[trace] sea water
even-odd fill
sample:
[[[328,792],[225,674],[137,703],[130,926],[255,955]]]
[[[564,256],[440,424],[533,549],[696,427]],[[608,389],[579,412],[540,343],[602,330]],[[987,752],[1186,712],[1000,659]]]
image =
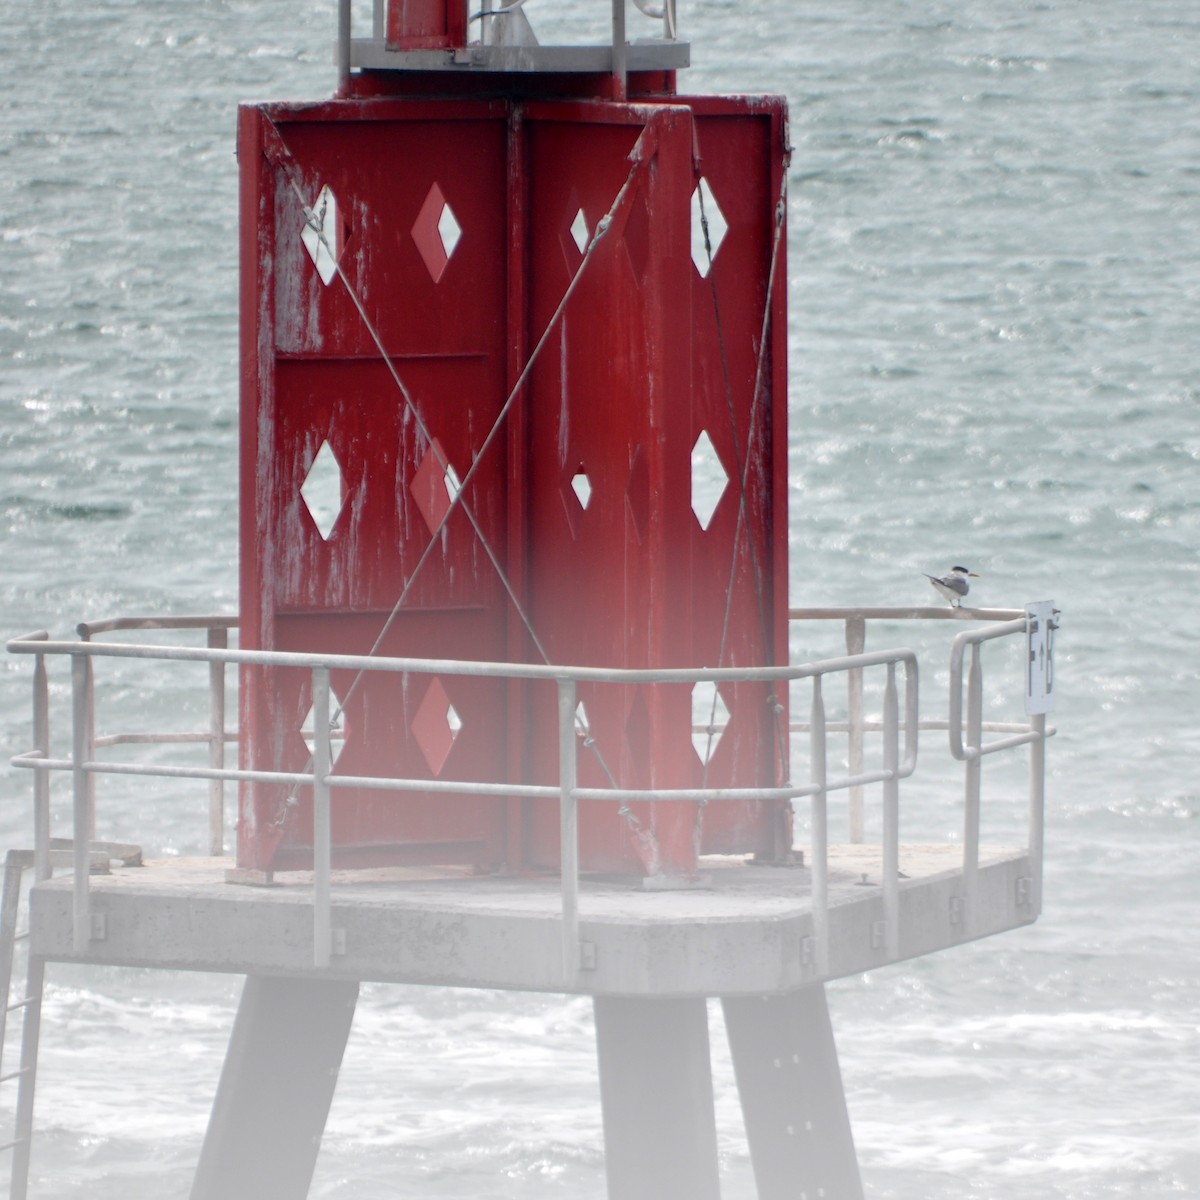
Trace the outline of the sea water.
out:
[[[694,49],[685,91],[782,91],[791,103],[789,238],[792,601],[796,604],[919,604],[934,600],[920,574],[964,561],[982,575],[971,598],[1002,608],[1051,597],[1062,607],[1055,739],[1049,745],[1046,911],[1036,927],[832,985],[829,990],[863,1176],[870,1196],[925,1200],[1200,1196],[1200,783],[1200,645],[1195,598],[1200,581],[1200,13],[1190,0],[820,0],[681,0],[679,20]],[[117,614],[234,611],[237,601],[236,103],[241,99],[318,98],[332,92],[333,3],[308,0],[10,2],[0,32],[0,633],[69,632],[77,620]],[[515,1200],[603,1196],[603,1161],[590,1006],[577,998],[365,986],[312,1192],[319,1197]],[[32,1187],[37,1197],[186,1195],[237,998],[234,978],[53,966],[46,1003]],[[196,853],[204,846],[204,800],[169,787],[132,792],[108,819],[152,854]],[[725,1196],[754,1195],[723,1034],[714,1015],[713,1040]],[[0,660],[0,761],[29,747],[29,660]],[[27,844],[31,831],[29,775],[0,767],[0,845]],[[178,696],[166,680],[138,681],[147,718]]]

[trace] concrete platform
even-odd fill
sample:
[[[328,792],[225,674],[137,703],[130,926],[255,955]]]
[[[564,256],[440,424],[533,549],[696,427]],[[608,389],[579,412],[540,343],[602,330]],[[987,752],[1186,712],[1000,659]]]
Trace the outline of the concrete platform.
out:
[[[809,869],[753,866],[740,857],[703,859],[707,887],[680,891],[644,891],[634,880],[583,877],[580,906],[585,968],[574,981],[564,980],[561,962],[560,894],[557,878],[477,876],[464,869],[403,868],[334,873],[332,922],[340,951],[327,971],[312,967],[312,879],[304,872],[277,876],[275,886],[255,889],[226,882],[227,858],[178,858],[119,868],[90,880],[98,936],[82,954],[72,948],[72,878],[67,874],[36,885],[31,892],[31,951],[49,960],[197,970],[627,996],[702,996],[776,993],[859,972],[1033,922],[1028,854],[1005,848],[981,848],[975,911],[966,911],[959,846],[901,846],[899,955],[890,960],[884,946],[878,849],[854,844],[830,851],[830,963],[826,974],[816,970]]]

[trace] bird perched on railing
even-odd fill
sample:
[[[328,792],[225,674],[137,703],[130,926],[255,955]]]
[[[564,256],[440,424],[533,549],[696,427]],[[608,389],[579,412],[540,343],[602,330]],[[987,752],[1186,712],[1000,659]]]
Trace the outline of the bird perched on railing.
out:
[[[969,591],[968,578],[980,578],[980,576],[964,567],[956,565],[952,567],[946,575],[939,577],[932,576],[924,573],[931,583],[933,587],[955,607],[959,607]]]

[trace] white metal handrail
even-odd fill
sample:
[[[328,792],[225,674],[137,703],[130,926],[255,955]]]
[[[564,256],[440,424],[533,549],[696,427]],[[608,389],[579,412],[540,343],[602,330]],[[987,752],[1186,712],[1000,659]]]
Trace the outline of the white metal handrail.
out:
[[[960,607],[934,606],[899,607],[862,606],[858,607],[817,607],[788,609],[791,622],[839,621],[843,623],[846,649],[849,654],[861,653],[865,647],[867,621],[871,620],[905,622],[916,621],[1008,621],[1024,615],[1019,609],[964,609]],[[838,731],[848,733],[848,764],[851,771],[861,770],[864,752],[864,733],[873,731],[873,727],[864,717],[862,671],[851,670],[848,677],[848,722],[846,728],[838,727]],[[849,794],[849,838],[852,843],[861,843],[864,838],[865,815],[862,787],[854,787]],[[923,722],[921,728],[926,731],[945,727],[931,722]]]
[[[981,644],[1022,632],[1026,618],[1017,610],[859,608],[791,610],[793,620],[842,620],[846,627],[848,655],[787,667],[639,670],[239,650],[227,646],[232,617],[128,618],[79,625],[82,641],[52,641],[44,631],[9,642],[9,651],[34,655],[34,747],[12,763],[35,771],[35,844],[39,861],[49,862],[49,773],[69,770],[73,779],[76,870],[74,908],[76,945],[82,952],[92,937],[86,848],[94,836],[95,777],[108,774],[208,780],[214,853],[221,853],[225,783],[266,782],[314,788],[314,962],[327,966],[331,953],[329,810],[333,791],[348,787],[412,793],[559,798],[562,818],[562,898],[564,973],[573,981],[579,960],[577,805],[592,800],[656,802],[808,798],[812,810],[812,895],[816,968],[824,972],[829,963],[828,795],[847,790],[851,800],[851,841],[861,841],[861,789],[876,783],[883,787],[882,874],[886,946],[894,955],[899,946],[899,780],[914,773],[920,731],[949,730],[951,754],[966,764],[963,869],[967,920],[973,908],[979,860],[980,760],[984,755],[1030,743],[1029,849],[1034,868],[1030,903],[1040,904],[1045,738],[1054,734],[1038,716],[1027,723],[982,721]],[[806,780],[753,788],[585,788],[577,783],[576,688],[580,682],[609,684],[784,681],[811,680],[812,700],[809,717],[790,724],[790,732],[808,732],[809,768]],[[559,692],[560,779],[555,783],[460,781],[338,774],[333,766],[330,673],[333,669],[554,681]],[[249,770],[224,765],[224,746],[239,735],[225,729],[225,667],[230,664],[305,668],[313,674],[314,718],[313,761],[305,771]],[[93,665],[96,658],[206,662],[210,673],[210,718],[207,732],[96,734]],[[864,651],[866,619],[897,620],[951,619],[990,623],[963,631],[954,641],[951,654],[951,694],[948,721],[919,719],[916,654],[911,650]],[[68,758],[51,758],[46,658],[67,656],[73,665],[72,751]],[[98,760],[97,750],[124,745],[209,742],[208,766]],[[155,629],[205,630],[206,647],[93,641],[100,634]],[[828,720],[822,680],[831,675],[847,676],[849,720]],[[886,669],[882,716],[867,720],[862,711],[864,670]],[[836,732],[849,735],[847,773],[829,777],[828,737]],[[883,735],[882,766],[875,771],[864,770],[863,738],[874,731]],[[969,645],[972,653],[965,720],[961,702],[963,665]],[[905,668],[904,703],[899,703],[896,666]],[[984,731],[1009,735],[983,743]]]
[[[791,609],[788,616],[794,621],[843,621],[848,652],[861,652],[865,645],[866,621],[957,621],[988,624],[959,633],[951,644],[948,719],[922,719],[921,731],[948,731],[951,756],[965,763],[964,799],[962,924],[968,937],[977,912],[982,788],[981,759],[985,756],[1029,744],[1028,849],[1031,870],[1026,899],[1033,913],[1040,912],[1043,874],[1045,740],[1057,732],[1041,714],[1030,715],[1026,723],[983,720],[983,671],[979,647],[986,642],[1026,634],[1029,618],[1024,610],[929,606],[916,608],[850,607]],[[850,770],[862,765],[863,734],[880,728],[880,723],[864,718],[861,672],[850,671],[848,721],[826,729],[848,733]],[[861,788],[849,790],[851,841],[862,841],[863,815]],[[965,720],[963,708],[963,665],[968,646],[971,651]],[[983,732],[1011,735],[984,742]]]
[[[892,943],[898,938],[898,785],[916,767],[918,727],[917,657],[909,650],[887,650],[784,667],[637,670],[242,650],[212,645],[212,628],[227,629],[229,624],[188,617],[179,627],[208,629],[210,645],[203,648],[92,641],[92,634],[138,628],[171,628],[169,620],[143,624],[140,619],[83,625],[84,641],[51,641],[43,631],[10,641],[9,651],[35,655],[35,749],[13,757],[13,765],[32,769],[47,797],[50,771],[71,771],[73,781],[76,870],[73,910],[76,948],[83,953],[92,937],[86,852],[94,826],[93,778],[105,774],[204,779],[214,783],[256,781],[308,785],[314,788],[314,962],[327,966],[331,956],[329,808],[331,791],[345,786],[412,792],[559,797],[562,808],[562,894],[564,970],[573,981],[579,958],[577,804],[592,800],[656,802],[810,798],[814,806],[813,893],[818,963],[828,964],[828,851],[823,808],[830,792],[877,782],[885,787],[885,889],[885,914]],[[783,786],[663,789],[579,788],[577,780],[574,694],[579,682],[622,684],[813,680],[813,722],[822,727],[824,710],[820,681],[827,675],[878,667],[887,668],[887,696],[884,721],[885,759],[883,769],[829,779],[824,767],[824,733],[809,735],[820,767],[807,782]],[[555,681],[560,697],[561,776],[558,785],[349,776],[338,775],[332,768],[329,674],[334,669]],[[97,748],[139,742],[144,735],[96,736],[93,661],[98,658],[207,662],[211,670],[228,664],[303,667],[313,672],[314,716],[314,762],[303,772],[244,770],[210,762],[209,767],[97,760]],[[68,656],[72,665],[73,695],[72,750],[69,758],[50,757],[44,660],[50,656]],[[49,840],[48,798],[37,806],[46,818],[35,822],[35,839]],[[900,721],[896,667],[902,665],[905,673],[904,719]],[[221,747],[235,736],[222,730],[205,735]],[[204,741],[205,736],[156,735],[159,740]]]
[[[1043,871],[1044,783],[1044,741],[1056,731],[1047,728],[1044,714],[1031,714],[1026,731],[985,743],[982,735],[988,727],[983,720],[983,670],[980,648],[984,642],[1025,634],[1028,620],[1024,613],[1018,618],[976,630],[965,630],[953,640],[950,659],[949,744],[952,757],[965,763],[964,800],[964,920],[970,929],[977,906],[983,756],[1027,744],[1031,745],[1028,832],[1031,873],[1027,900],[1035,913],[1040,911]],[[972,654],[967,679],[966,737],[965,744],[962,700],[964,660],[968,646]]]

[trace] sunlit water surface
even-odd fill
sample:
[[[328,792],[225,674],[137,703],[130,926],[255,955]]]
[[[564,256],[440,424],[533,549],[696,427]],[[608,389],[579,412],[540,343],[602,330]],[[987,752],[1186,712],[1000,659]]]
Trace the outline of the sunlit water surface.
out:
[[[1196,355],[1200,292],[1199,15],[1188,0],[1058,2],[689,0],[680,10],[694,53],[686,89],[785,92],[791,104],[790,253],[792,592],[795,604],[927,602],[921,572],[965,560],[982,573],[979,602],[1006,607],[1049,596],[1061,605],[1059,736],[1051,745],[1046,914],[1035,928],[830,987],[854,1127],[869,1195],[917,1200],[1200,1196],[1198,954],[1200,815],[1196,595],[1200,565],[1200,420]],[[0,42],[0,630],[5,636],[113,613],[233,610],[236,606],[236,101],[329,94],[333,4],[276,0],[97,0],[10,5]],[[364,991],[312,1193],[319,1197],[602,1197],[603,1163],[590,1007],[579,999],[369,986]],[[236,979],[56,967],[47,1000],[33,1193],[37,1197],[186,1195],[237,996]],[[197,852],[204,836],[203,801],[162,787],[113,802],[112,829],[157,853]],[[715,1013],[713,1036],[726,1197],[754,1194],[723,1035]],[[0,760],[28,747],[28,664],[0,661]],[[29,842],[29,778],[0,771],[0,845]],[[140,683],[147,719],[178,694],[162,682]],[[954,808],[924,819],[956,829]]]

